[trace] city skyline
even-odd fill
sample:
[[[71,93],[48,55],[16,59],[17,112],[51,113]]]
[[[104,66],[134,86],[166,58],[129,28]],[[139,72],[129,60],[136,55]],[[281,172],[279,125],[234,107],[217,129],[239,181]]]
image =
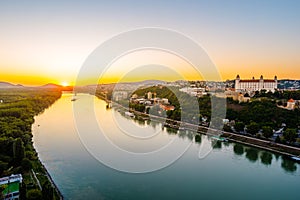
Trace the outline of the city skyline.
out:
[[[221,78],[233,80],[237,74],[244,78],[259,77],[263,73],[264,77],[273,78],[275,73],[279,79],[300,79],[300,72],[298,68],[300,61],[298,54],[300,47],[300,39],[298,35],[300,30],[299,21],[300,15],[297,10],[300,2],[290,1],[259,1],[243,2],[232,0],[228,1],[154,1],[126,1],[116,2],[94,1],[89,4],[84,1],[62,1],[40,2],[30,1],[14,3],[6,1],[0,3],[0,24],[2,28],[0,40],[1,44],[0,49],[0,81],[7,81],[15,84],[32,85],[42,85],[47,83],[64,84],[74,84],[78,71],[90,53],[102,43],[113,36],[121,32],[144,27],[160,27],[177,31],[191,38],[206,50],[208,55],[218,68]],[[165,54],[157,55],[153,54],[153,58],[157,59],[154,64],[164,63],[168,66],[175,67],[179,73],[188,79],[193,80],[202,79],[198,76],[192,77],[196,74],[184,70],[186,66],[183,62],[179,65],[178,59]],[[120,80],[123,75],[109,74],[105,82],[112,82]],[[119,61],[118,66],[124,68],[129,68],[132,63],[123,64]],[[169,77],[163,77],[168,80],[174,80],[179,77]],[[150,58],[146,54],[139,59]],[[150,60],[146,64],[151,64]]]

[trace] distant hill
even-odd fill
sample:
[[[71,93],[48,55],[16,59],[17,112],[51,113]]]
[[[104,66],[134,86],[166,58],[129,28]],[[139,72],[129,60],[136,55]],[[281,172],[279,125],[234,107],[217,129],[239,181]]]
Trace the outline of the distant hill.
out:
[[[144,85],[161,85],[166,83],[166,81],[156,80],[147,80],[143,81],[137,82],[137,84]]]
[[[24,87],[24,86],[19,84],[15,85],[8,82],[0,82],[0,88],[17,88]]]
[[[46,84],[42,86],[39,87],[43,88],[62,88],[63,86],[51,83],[47,83],[49,84]]]

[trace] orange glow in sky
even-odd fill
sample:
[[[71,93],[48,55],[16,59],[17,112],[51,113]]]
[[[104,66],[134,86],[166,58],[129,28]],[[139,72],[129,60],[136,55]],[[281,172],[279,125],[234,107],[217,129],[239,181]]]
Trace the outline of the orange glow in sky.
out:
[[[144,27],[160,27],[177,31],[191,38],[203,47],[217,67],[223,80],[235,78],[238,73],[243,79],[262,76],[272,79],[276,74],[279,79],[300,79],[300,48],[299,25],[300,13],[298,12],[299,2],[271,1],[241,1],[236,3],[219,0],[215,1],[200,1],[169,3],[159,0],[154,7],[151,1],[134,4],[125,0],[118,3],[118,7],[123,9],[116,9],[116,4],[109,1],[95,1],[89,4],[84,1],[68,2],[62,3],[56,0],[37,3],[32,1],[22,4],[15,4],[10,1],[0,1],[0,25],[1,29],[0,46],[0,80],[16,84],[33,85],[43,85],[48,83],[73,85],[82,65],[93,50],[113,36],[122,32]],[[130,81],[155,78],[169,81],[181,78],[196,80],[201,78],[188,63],[169,54],[150,52],[142,54],[132,54],[121,58],[113,64],[100,81],[104,83],[120,81]],[[150,69],[144,74],[137,75],[138,71],[133,69],[139,66],[148,65],[155,64],[167,66],[173,73],[162,67],[162,73],[157,73],[157,67],[152,73]]]

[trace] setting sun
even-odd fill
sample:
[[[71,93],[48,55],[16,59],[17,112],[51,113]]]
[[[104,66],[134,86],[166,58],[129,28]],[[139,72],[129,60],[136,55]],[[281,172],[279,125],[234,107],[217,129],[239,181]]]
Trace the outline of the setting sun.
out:
[[[65,87],[70,85],[69,84],[69,83],[65,81],[60,83],[62,84],[61,85]]]

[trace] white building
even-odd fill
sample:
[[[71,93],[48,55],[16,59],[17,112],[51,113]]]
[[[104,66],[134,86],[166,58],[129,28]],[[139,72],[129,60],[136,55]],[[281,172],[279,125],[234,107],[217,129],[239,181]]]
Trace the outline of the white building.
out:
[[[238,74],[235,80],[235,91],[238,92],[251,92],[264,90],[274,92],[277,87],[278,82],[277,80],[277,76],[274,77],[274,79],[263,79],[263,76],[260,77],[260,79],[255,79],[254,77],[251,79],[247,79],[241,80],[239,75]]]
[[[0,178],[0,186],[3,187],[4,190],[2,192],[3,197],[0,199],[9,200],[18,200],[20,195],[19,191],[20,187],[20,183],[21,184],[23,179],[21,174],[17,174],[15,175],[8,176],[6,177]],[[1,193],[0,196],[1,198]]]
[[[163,104],[169,104],[169,100],[166,98],[162,98],[161,101]]]
[[[153,93],[149,91],[147,94],[147,99],[151,99],[153,94],[151,94]]]
[[[290,110],[294,110],[296,105],[296,101],[295,100],[291,98],[291,99],[288,100],[287,103],[286,109]]]
[[[192,96],[200,96],[208,94],[205,92],[205,88],[189,87],[185,87],[180,89],[179,90],[179,91],[184,92]]]

